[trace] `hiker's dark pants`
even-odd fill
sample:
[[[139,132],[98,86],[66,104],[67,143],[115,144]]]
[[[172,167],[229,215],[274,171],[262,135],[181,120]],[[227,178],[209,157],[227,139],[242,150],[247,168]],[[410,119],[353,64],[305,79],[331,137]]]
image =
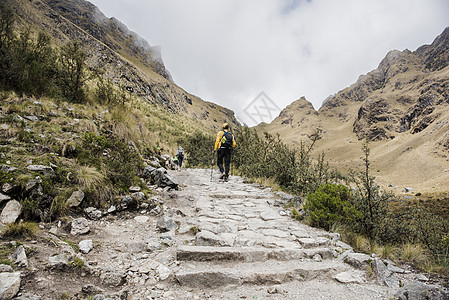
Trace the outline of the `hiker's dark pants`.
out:
[[[227,177],[229,174],[231,160],[232,150],[231,148],[219,148],[217,152],[217,164],[221,173],[223,173],[224,172]],[[224,161],[224,169],[223,166],[223,159]]]
[[[182,166],[183,157],[182,156],[178,156],[178,163],[179,167],[183,167]]]

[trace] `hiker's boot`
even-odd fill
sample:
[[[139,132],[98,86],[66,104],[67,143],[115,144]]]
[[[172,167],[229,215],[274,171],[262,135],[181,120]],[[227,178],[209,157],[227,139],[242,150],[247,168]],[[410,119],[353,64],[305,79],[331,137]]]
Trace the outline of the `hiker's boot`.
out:
[[[227,182],[229,177],[228,175],[225,175],[223,178],[224,181]]]
[[[224,179],[225,175],[226,174],[222,173],[221,174],[219,178],[220,180]]]

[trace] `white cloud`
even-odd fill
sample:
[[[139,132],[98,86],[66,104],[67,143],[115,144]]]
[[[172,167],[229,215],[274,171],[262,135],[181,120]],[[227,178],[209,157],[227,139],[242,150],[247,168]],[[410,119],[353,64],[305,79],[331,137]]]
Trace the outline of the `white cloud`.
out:
[[[375,68],[388,51],[395,49],[402,50],[407,49],[414,50],[421,45],[429,43],[448,26],[449,0],[339,0],[212,0],[126,0],[91,0],[109,17],[114,16],[147,40],[152,45],[160,45],[165,64],[176,82],[189,92],[232,109],[246,122],[242,109],[263,91],[282,108],[303,95],[318,109],[324,99],[354,82],[360,74],[365,74]]]

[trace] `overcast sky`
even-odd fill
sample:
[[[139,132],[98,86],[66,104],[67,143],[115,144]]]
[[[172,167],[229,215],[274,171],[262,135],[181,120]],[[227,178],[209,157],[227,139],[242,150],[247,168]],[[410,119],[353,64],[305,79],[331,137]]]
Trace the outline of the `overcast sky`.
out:
[[[161,46],[163,61],[176,83],[190,93],[234,110],[238,118],[249,125],[262,119],[248,116],[252,106],[257,106],[260,101],[259,95],[263,92],[263,100],[271,99],[280,110],[303,95],[318,109],[326,97],[333,94],[355,82],[359,76],[373,70],[391,49],[415,51],[419,46],[431,43],[449,24],[449,0],[222,0],[90,0],[108,17],[115,17],[154,46]],[[279,113],[274,111],[273,118]]]

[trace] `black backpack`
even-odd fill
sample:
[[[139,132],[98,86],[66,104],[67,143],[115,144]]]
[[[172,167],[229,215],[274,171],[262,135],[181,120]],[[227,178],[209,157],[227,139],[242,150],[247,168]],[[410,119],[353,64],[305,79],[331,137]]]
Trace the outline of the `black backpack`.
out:
[[[233,142],[233,137],[232,133],[228,131],[229,132],[224,133],[222,138],[221,141],[221,147],[226,148],[232,148]]]

